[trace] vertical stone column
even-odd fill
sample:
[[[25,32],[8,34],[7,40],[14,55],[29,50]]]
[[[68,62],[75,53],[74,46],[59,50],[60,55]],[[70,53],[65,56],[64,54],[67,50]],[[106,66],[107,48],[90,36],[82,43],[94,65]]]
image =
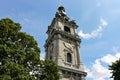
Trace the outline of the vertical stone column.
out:
[[[63,76],[62,70],[59,71],[60,77],[60,79],[58,80],[62,80]]]
[[[81,43],[77,42],[77,60],[79,68],[81,71],[84,71],[84,67],[81,59],[80,52],[80,44]]]
[[[79,66],[82,62],[81,63],[80,52],[80,43],[79,42],[75,43],[78,45],[76,46],[77,52],[77,60]]]

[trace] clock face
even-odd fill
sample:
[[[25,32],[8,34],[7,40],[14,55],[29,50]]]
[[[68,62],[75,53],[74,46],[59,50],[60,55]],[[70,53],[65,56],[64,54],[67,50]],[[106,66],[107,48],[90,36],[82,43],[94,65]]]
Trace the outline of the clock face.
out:
[[[66,46],[64,47],[72,51],[72,45],[69,43],[65,43],[64,41],[63,45]]]

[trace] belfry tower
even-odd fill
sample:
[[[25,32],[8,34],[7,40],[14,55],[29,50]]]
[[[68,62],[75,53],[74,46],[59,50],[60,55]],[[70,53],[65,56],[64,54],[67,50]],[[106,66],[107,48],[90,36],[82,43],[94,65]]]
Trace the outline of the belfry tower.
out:
[[[50,26],[48,26],[48,30],[47,31],[48,37],[45,44],[46,54],[46,59],[49,59],[55,61],[55,62],[58,66],[60,69],[60,80],[85,80],[85,76],[88,74],[84,71],[84,69],[80,56],[80,51],[79,53],[81,40],[79,37],[77,33],[77,27],[78,27],[75,22],[74,20],[69,20],[68,16],[66,14],[65,10],[63,6],[60,6],[57,11],[55,15],[55,17],[52,22]]]

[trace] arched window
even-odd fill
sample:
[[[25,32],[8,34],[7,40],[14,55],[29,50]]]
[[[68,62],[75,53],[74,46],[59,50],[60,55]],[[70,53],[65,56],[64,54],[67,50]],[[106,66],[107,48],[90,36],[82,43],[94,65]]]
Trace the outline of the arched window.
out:
[[[70,32],[70,28],[66,26],[64,26],[64,31],[68,32],[69,34]]]
[[[52,60],[52,56],[50,56],[50,60]]]
[[[72,57],[70,53],[67,53],[67,62],[71,63],[72,61]]]

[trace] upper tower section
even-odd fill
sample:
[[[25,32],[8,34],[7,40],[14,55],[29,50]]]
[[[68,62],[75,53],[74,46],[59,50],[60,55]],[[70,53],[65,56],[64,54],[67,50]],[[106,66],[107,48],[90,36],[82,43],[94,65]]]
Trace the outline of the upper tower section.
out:
[[[62,34],[67,35],[70,37],[74,37],[75,38],[79,40],[77,41],[80,41],[79,37],[77,33],[77,29],[78,25],[76,24],[75,20],[73,20],[69,19],[69,18],[66,13],[65,8],[62,6],[58,7],[58,8],[56,12],[55,16],[52,21],[50,25],[49,27],[48,25],[48,30],[47,31],[48,37],[50,37],[55,33],[58,31],[58,32]]]

